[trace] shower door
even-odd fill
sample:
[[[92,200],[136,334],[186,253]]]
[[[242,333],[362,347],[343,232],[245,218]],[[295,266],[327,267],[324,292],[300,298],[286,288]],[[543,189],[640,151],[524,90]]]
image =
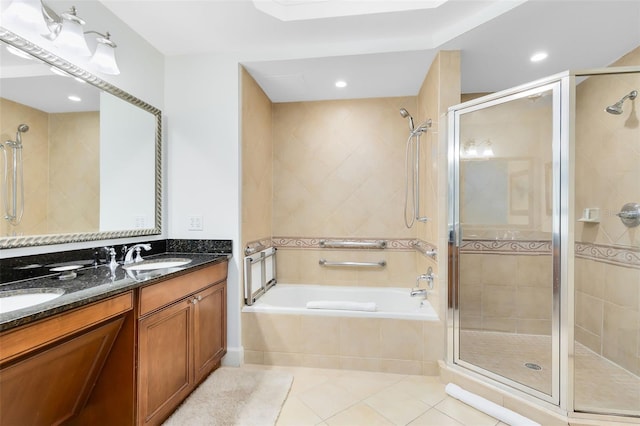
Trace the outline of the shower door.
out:
[[[560,82],[556,81],[483,102],[462,104],[458,110],[450,111],[452,162],[452,203],[453,281],[454,362],[462,366],[555,404],[559,404],[559,277],[559,238],[558,204],[560,140]]]

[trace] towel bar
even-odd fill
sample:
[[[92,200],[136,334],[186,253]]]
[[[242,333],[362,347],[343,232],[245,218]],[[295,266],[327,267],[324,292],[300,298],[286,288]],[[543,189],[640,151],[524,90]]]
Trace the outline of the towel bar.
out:
[[[381,260],[377,262],[354,262],[348,261],[344,262],[334,261],[328,261],[325,259],[319,259],[319,265],[327,267],[386,267],[386,260]]]

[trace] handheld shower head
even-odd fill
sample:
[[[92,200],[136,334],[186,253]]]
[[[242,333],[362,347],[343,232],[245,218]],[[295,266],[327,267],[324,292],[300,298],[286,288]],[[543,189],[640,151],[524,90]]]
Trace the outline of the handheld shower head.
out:
[[[400,115],[404,118],[408,118],[409,120],[409,127],[411,132],[415,131],[414,130],[414,125],[413,118],[410,114],[405,108],[401,108],[400,111]]]
[[[623,109],[622,108],[623,104],[626,99],[634,100],[637,96],[638,95],[638,91],[636,90],[632,90],[629,94],[625,95],[621,100],[612,105],[605,107],[605,111],[611,114],[618,115],[622,114],[623,113]]]
[[[21,147],[22,143],[21,134],[26,132],[29,130],[29,126],[26,124],[20,124],[17,129],[16,138],[16,143],[18,147]]]

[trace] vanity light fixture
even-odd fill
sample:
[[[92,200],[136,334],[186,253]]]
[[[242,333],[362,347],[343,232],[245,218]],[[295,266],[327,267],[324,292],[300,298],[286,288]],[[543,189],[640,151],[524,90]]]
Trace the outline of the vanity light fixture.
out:
[[[494,155],[494,153],[492,149],[492,145],[489,139],[485,142],[485,146],[483,151],[482,156],[486,158],[493,157]]]
[[[335,82],[335,86],[338,88],[345,88],[347,86],[347,82],[343,80],[338,80]]]
[[[471,139],[463,143],[462,149],[460,154],[461,158],[474,159],[487,159],[495,156],[492,147],[492,142],[488,139],[485,141],[479,141],[479,142],[474,139]],[[480,154],[479,147],[482,153]]]
[[[103,34],[96,31],[84,31],[84,26],[86,22],[77,15],[77,10],[74,5],[66,12],[58,14],[42,0],[13,0],[6,12],[6,19],[32,33],[38,34],[51,41],[56,48],[67,53],[80,57],[91,57],[89,63],[95,70],[107,74],[116,75],[121,74],[115,58],[115,50],[117,46],[110,38],[110,33]],[[96,48],[93,54],[89,48],[85,36],[87,34],[96,34]]]
[[[50,31],[44,20],[43,11],[43,6],[40,0],[13,0],[3,15],[4,26],[10,26],[14,24],[29,30],[33,33],[41,35],[48,34]]]
[[[534,53],[530,58],[530,61],[536,63],[534,62],[538,62],[542,61],[548,57],[548,56],[547,52],[542,51]]]
[[[64,49],[78,56],[91,56],[91,52],[88,47],[83,31],[83,26],[85,25],[85,21],[78,17],[75,6],[72,6],[70,10],[60,15],[61,21],[56,28],[59,28],[57,35],[53,41],[55,47]]]
[[[107,74],[116,75],[121,74],[115,58],[115,49],[117,46],[114,42],[110,40],[110,33],[108,32],[104,35],[95,31],[89,31],[84,34],[90,33],[99,35],[96,39],[97,43],[95,52],[90,61],[91,64],[99,71]]]

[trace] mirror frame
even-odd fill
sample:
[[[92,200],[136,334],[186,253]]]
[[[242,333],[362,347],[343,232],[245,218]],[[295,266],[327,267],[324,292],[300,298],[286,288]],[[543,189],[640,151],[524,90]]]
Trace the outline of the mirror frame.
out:
[[[0,249],[69,243],[162,234],[162,122],[161,111],[111,84],[46,50],[39,46],[0,26],[0,41],[19,49],[25,52],[47,64],[54,66],[71,75],[79,78],[101,90],[130,103],[154,115],[156,120],[155,149],[155,217],[154,228],[99,232],[86,232],[55,234],[49,234],[9,237],[0,237]]]

